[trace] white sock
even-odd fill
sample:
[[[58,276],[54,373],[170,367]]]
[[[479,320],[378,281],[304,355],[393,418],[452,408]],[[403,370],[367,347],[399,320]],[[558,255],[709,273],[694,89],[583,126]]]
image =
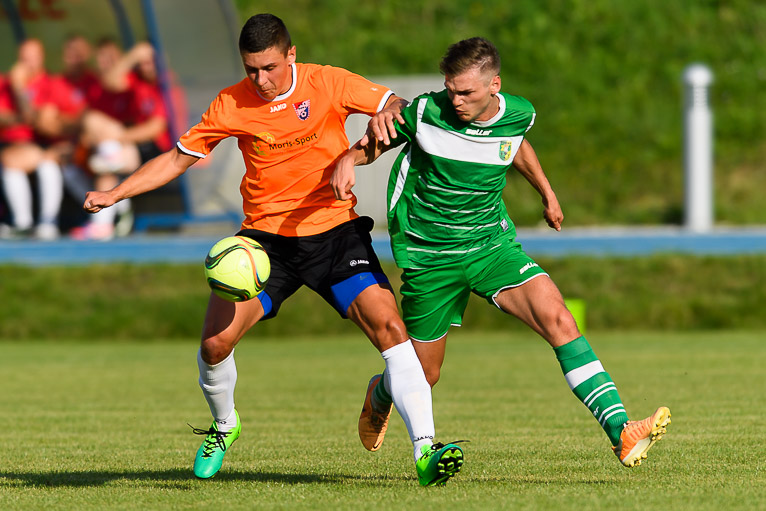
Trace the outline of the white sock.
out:
[[[63,177],[61,169],[57,162],[50,160],[43,160],[36,169],[39,194],[40,198],[40,224],[57,224],[63,196]]]
[[[14,227],[18,229],[27,229],[32,227],[34,222],[32,211],[32,195],[31,186],[27,174],[20,170],[13,168],[6,168],[1,171],[5,197],[12,215]]]
[[[114,204],[113,208],[114,207],[116,214],[123,214],[130,211],[132,207],[131,199],[127,198],[129,199],[124,199]]]
[[[101,210],[91,215],[91,222],[97,224],[113,224],[116,216],[116,211],[115,207],[109,207]]]
[[[199,383],[214,419],[218,424],[219,431],[229,431],[237,425],[234,411],[234,390],[237,378],[237,373],[233,350],[227,358],[215,365],[209,365],[202,358],[200,349],[197,359],[199,370]]]
[[[411,341],[409,340],[380,353],[386,362],[385,376],[387,379],[386,383],[397,411],[404,421],[413,444],[415,461],[421,456],[420,448],[424,445],[432,445],[435,432],[433,417],[431,390]]]

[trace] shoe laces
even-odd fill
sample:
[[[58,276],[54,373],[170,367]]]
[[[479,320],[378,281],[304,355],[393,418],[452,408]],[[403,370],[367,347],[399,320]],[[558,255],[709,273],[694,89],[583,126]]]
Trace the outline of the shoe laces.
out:
[[[201,435],[206,435],[203,451],[203,458],[211,457],[216,448],[219,448],[225,452],[227,448],[225,441],[226,437],[232,433],[230,431],[224,432],[217,430],[211,426],[210,429],[206,430],[200,428],[196,428],[187,423],[192,430],[194,434]]]
[[[470,440],[458,440],[445,443],[437,442],[431,445],[429,451],[423,454],[429,457],[439,450],[450,444],[455,444],[467,442],[470,442]]]

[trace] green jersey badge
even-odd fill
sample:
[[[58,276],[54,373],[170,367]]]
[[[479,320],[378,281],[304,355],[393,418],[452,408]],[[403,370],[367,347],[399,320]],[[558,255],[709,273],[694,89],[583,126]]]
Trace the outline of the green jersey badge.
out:
[[[500,158],[504,161],[509,160],[512,154],[512,141],[504,141],[500,143],[499,154]]]

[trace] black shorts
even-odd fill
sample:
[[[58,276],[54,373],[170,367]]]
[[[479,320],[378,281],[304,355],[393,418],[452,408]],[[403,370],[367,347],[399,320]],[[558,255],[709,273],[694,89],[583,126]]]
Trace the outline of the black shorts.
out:
[[[361,217],[335,227],[323,233],[309,236],[288,237],[250,229],[241,230],[237,235],[249,237],[262,245],[270,257],[271,273],[265,289],[258,297],[263,305],[265,314],[263,319],[269,319],[276,316],[282,303],[304,285],[310,288],[336,309],[341,316],[346,319],[348,308],[361,291],[374,284],[389,284],[372,247],[370,232],[374,223],[370,217]]]

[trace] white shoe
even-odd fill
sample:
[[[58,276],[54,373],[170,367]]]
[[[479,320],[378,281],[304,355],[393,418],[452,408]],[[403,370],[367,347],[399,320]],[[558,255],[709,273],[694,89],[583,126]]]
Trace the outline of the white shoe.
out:
[[[58,239],[60,236],[60,232],[57,226],[53,224],[49,223],[43,223],[36,226],[34,234],[35,238],[39,240],[46,241],[52,241]]]

